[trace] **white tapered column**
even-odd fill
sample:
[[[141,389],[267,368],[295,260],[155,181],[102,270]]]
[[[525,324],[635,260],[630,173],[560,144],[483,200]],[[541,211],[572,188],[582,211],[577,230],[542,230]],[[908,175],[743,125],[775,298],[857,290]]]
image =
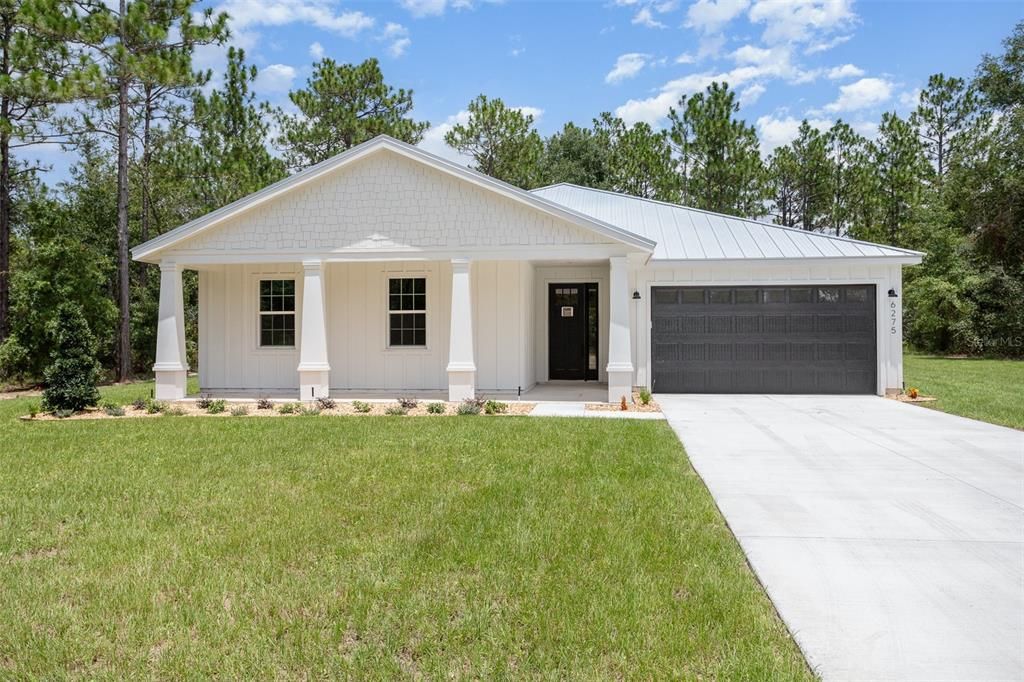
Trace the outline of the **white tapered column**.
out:
[[[633,374],[634,368],[632,363],[630,317],[630,295],[627,270],[627,257],[623,256],[610,257],[609,292],[609,324],[607,373],[608,377],[608,402],[619,402],[623,396],[628,402],[632,400]]]
[[[320,397],[327,397],[329,392],[329,371],[326,332],[326,319],[322,261],[318,260],[303,261],[302,312],[299,363],[298,367],[300,388],[300,400],[310,401]]]
[[[449,401],[458,401],[475,397],[475,375],[474,348],[471,293],[470,261],[462,259],[452,259],[451,311],[450,322],[449,359],[447,370],[449,381]]]
[[[165,260],[160,263],[160,284],[156,354],[153,370],[156,378],[155,397],[159,400],[178,400],[185,397],[187,365],[185,349],[184,319],[182,285],[182,267],[173,261]]]

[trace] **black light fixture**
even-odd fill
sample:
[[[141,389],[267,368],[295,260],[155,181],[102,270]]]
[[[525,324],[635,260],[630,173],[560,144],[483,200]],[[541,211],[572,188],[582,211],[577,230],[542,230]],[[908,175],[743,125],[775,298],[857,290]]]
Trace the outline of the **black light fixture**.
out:
[[[888,297],[893,298],[897,298],[898,296],[895,289],[894,288],[890,288],[888,292]]]
[[[641,296],[639,291],[638,290],[634,290],[632,297],[633,300],[640,300]]]

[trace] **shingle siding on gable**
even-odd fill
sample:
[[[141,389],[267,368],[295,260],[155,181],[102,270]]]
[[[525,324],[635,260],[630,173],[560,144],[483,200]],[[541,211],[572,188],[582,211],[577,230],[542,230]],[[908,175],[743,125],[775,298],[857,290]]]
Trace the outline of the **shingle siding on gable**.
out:
[[[597,244],[614,244],[611,240],[537,211],[393,153],[378,153],[200,234],[174,247],[176,252],[289,251],[385,250],[405,248],[449,248]]]

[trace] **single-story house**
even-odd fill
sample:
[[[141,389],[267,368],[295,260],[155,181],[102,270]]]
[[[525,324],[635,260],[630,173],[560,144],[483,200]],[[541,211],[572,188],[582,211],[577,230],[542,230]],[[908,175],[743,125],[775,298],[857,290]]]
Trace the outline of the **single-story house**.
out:
[[[182,294],[182,269],[199,271],[199,382],[203,392],[290,393],[301,399],[363,391],[446,391],[452,401],[484,393],[524,391],[550,380],[606,383],[608,401],[617,402],[638,386],[657,392],[756,393],[883,393],[902,388],[901,267],[921,262],[922,253],[566,184],[525,191],[383,135],[138,246],[132,252],[134,260],[159,264],[161,273],[155,373],[158,399],[185,397],[186,362]]]

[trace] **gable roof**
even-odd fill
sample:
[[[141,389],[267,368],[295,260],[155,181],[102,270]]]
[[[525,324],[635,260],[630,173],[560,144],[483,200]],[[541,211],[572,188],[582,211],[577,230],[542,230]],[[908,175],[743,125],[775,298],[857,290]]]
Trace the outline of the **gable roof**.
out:
[[[154,255],[197,234],[308,184],[369,155],[385,150],[398,154],[449,175],[454,176],[502,196],[611,239],[649,253],[655,248],[655,242],[642,235],[579,212],[476,171],[385,135],[381,135],[333,157],[150,240],[132,249],[132,257],[136,260],[155,260]]]
[[[859,258],[878,258],[913,264],[919,263],[924,253],[888,246],[690,208],[679,205],[565,183],[532,190],[534,194],[579,212],[645,237],[657,243],[651,260],[674,261],[708,261],[742,259],[748,260]]]

